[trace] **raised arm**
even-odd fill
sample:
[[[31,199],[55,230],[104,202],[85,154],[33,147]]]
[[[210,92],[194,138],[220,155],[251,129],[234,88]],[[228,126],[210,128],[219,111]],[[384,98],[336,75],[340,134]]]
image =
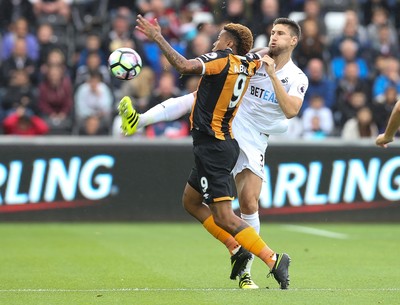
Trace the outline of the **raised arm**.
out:
[[[263,55],[265,56],[261,59],[265,64],[266,71],[270,78],[272,84],[280,107],[285,115],[288,119],[295,117],[299,112],[303,102],[302,99],[296,96],[290,95],[287,93],[278,77],[276,76],[275,69],[275,61],[269,55]]]
[[[394,138],[394,137],[396,133],[400,127],[400,100],[398,100],[393,109],[388,122],[385,132],[379,135],[376,139],[376,145],[386,148],[388,143],[393,142]]]
[[[161,28],[158,23],[157,19],[154,19],[154,25],[152,24],[142,16],[138,14],[137,19],[137,24],[136,29],[145,34],[148,39],[155,42],[159,47],[167,59],[176,70],[181,74],[201,74],[203,69],[201,62],[195,59],[187,59],[174,49],[164,38],[161,33]]]

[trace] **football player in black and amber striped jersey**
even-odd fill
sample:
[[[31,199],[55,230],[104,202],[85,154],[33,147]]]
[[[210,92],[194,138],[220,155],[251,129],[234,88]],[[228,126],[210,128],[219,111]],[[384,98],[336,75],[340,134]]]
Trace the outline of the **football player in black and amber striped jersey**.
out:
[[[196,99],[193,105],[190,117],[191,121],[191,132],[193,139],[193,150],[195,158],[195,166],[192,170],[185,188],[183,196],[185,200],[191,199],[195,201],[202,200],[212,212],[210,217],[208,209],[201,209],[193,215],[200,220],[209,232],[220,240],[226,238],[224,242],[230,250],[232,255],[232,267],[231,278],[235,278],[244,267],[251,256],[249,251],[264,261],[280,284],[282,289],[286,289],[289,283],[288,275],[289,257],[285,254],[278,254],[268,247],[255,230],[233,212],[232,207],[234,192],[231,177],[231,173],[239,154],[239,145],[233,137],[231,128],[233,119],[240,104],[243,95],[247,88],[249,80],[254,74],[256,69],[261,65],[260,61],[244,56],[251,50],[253,39],[251,31],[243,25],[230,23],[224,26],[213,46],[212,52],[201,56],[195,59],[187,59],[172,48],[162,35],[160,26],[155,18],[153,23],[138,15],[136,29],[145,34],[147,38],[157,43],[168,60],[180,74],[198,74],[202,75],[198,88]]]
[[[196,58],[203,66],[202,74],[203,76],[199,84],[197,94],[190,117],[191,123],[191,128],[199,131],[205,135],[213,137],[222,140],[233,138],[231,127],[232,120],[235,115],[244,93],[247,89],[249,78],[254,75],[256,69],[259,65],[259,61],[249,61],[247,57],[234,55],[232,49],[227,49],[214,51]]]

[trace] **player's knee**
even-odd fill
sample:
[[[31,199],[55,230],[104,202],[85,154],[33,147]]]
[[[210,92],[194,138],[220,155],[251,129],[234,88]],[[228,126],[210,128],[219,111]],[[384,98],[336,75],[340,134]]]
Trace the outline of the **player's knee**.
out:
[[[199,207],[200,207],[202,203],[202,199],[201,195],[196,192],[191,188],[186,188],[184,191],[182,198],[182,204],[184,208],[189,214],[194,215]]]
[[[256,213],[258,210],[258,196],[257,198],[254,196],[245,196],[239,199],[240,209],[241,213],[250,215]]]

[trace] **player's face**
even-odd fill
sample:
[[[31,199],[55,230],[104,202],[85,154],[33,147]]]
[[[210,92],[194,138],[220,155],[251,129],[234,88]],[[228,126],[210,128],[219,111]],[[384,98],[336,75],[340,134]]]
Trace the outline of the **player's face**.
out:
[[[213,43],[213,47],[212,51],[224,50],[229,47],[230,40],[228,39],[229,37],[228,33],[224,30],[222,30],[218,36],[216,41]]]
[[[297,39],[295,36],[291,36],[290,28],[288,26],[281,24],[277,24],[272,28],[271,33],[269,44],[270,55],[275,56],[280,54],[292,48],[296,45]]]

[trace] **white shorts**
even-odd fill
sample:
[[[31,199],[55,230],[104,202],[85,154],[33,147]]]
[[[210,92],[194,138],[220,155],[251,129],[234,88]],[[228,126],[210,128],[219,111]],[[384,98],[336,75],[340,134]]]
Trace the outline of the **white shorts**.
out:
[[[255,174],[264,180],[265,178],[265,172],[264,168],[265,162],[265,152],[268,146],[268,140],[269,136],[265,134],[261,133],[255,129],[252,125],[244,123],[236,117],[233,121],[232,129],[234,136],[238,143],[240,148],[240,153],[236,164],[232,172],[234,176],[241,172],[245,169],[249,169]]]

